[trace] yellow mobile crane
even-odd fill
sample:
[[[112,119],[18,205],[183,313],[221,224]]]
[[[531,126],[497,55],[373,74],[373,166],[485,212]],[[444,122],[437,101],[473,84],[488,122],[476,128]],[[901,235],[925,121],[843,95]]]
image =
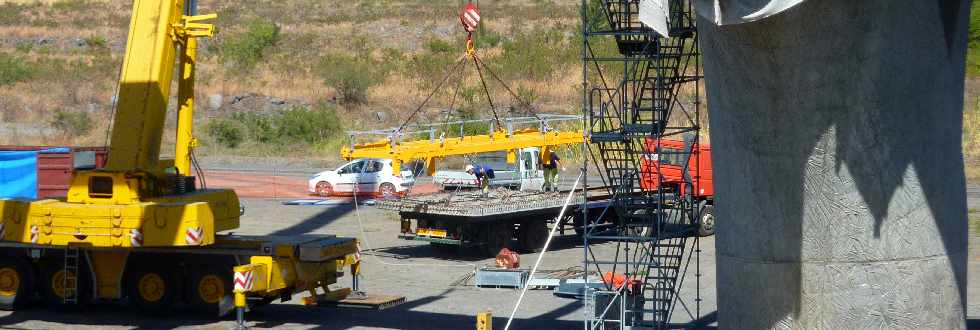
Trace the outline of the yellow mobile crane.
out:
[[[340,301],[352,292],[350,288],[330,291],[327,286],[335,283],[349,265],[354,289],[359,268],[357,241],[328,235],[287,237],[237,236],[220,232],[238,228],[242,211],[234,191],[195,187],[196,178],[191,175],[192,150],[196,143],[192,133],[196,39],[213,36],[214,26],[205,22],[217,15],[197,15],[195,0],[134,0],[107,165],[101,169],[76,172],[66,198],[57,200],[0,200],[0,308],[11,309],[30,301],[36,291],[50,305],[67,306],[96,301],[126,301],[151,313],[166,311],[181,301],[195,308],[222,314],[237,306],[240,315],[249,302],[267,303],[276,298],[289,299],[294,293],[306,291],[312,295],[304,301],[311,304]],[[179,60],[178,95],[179,105],[176,160],[160,160],[161,141],[175,64]],[[391,297],[385,304],[397,303],[401,298]]]

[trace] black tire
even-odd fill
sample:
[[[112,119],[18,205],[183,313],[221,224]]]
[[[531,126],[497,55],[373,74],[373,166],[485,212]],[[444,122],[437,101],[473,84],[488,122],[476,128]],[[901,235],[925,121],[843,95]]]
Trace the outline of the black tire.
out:
[[[703,237],[714,235],[715,229],[715,218],[713,214],[713,205],[708,204],[708,205],[703,206],[699,214],[698,231],[698,236]]]
[[[74,311],[88,303],[92,297],[92,279],[90,270],[83,254],[80,254],[79,259],[76,290],[77,305],[65,304],[65,288],[64,277],[66,273],[65,268],[64,255],[61,253],[53,253],[49,252],[41,262],[40,269],[41,276],[39,278],[38,286],[43,302],[48,306],[59,311],[69,312]]]
[[[321,181],[316,184],[315,190],[317,195],[321,197],[328,197],[332,195],[333,193],[333,189],[329,182]]]
[[[392,183],[385,182],[380,185],[378,191],[378,195],[382,198],[391,198],[397,196],[397,191],[395,187]]]
[[[130,265],[127,269],[123,284],[130,303],[139,310],[148,313],[158,315],[167,315],[173,311],[174,303],[179,296],[179,284],[176,275],[172,269],[177,268],[165,263],[152,264],[143,262]],[[131,256],[131,258],[138,258],[147,256]]]
[[[205,314],[219,314],[221,305],[223,301],[227,302],[233,300],[233,284],[232,282],[233,274],[230,266],[223,263],[216,263],[211,265],[191,265],[184,288],[184,294],[185,302],[195,311]]]
[[[583,216],[581,215],[576,215],[572,217],[572,219],[571,224],[576,235],[577,236],[581,238],[585,233],[586,231],[585,224],[583,220]]]
[[[483,226],[480,237],[483,244],[482,246],[484,255],[488,257],[494,257],[504,248],[511,249],[511,240],[513,237],[513,226],[508,223],[503,224],[491,224]]]
[[[22,257],[0,253],[0,310],[7,311],[12,311],[29,303],[34,293],[36,275],[29,261]]]
[[[538,252],[542,250],[549,234],[546,220],[534,220],[520,224],[518,232],[518,238],[523,250],[530,252]]]
[[[652,237],[656,232],[654,226],[658,225],[656,219],[649,219],[642,217],[650,212],[646,209],[642,209],[632,212],[635,218],[631,220],[634,224],[627,228],[629,236],[642,237]]]

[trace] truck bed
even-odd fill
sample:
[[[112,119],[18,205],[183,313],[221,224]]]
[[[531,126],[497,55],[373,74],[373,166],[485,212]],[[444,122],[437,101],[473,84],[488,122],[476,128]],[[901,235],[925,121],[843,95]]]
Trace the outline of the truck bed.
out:
[[[498,188],[491,191],[487,198],[475,191],[443,192],[406,198],[399,200],[384,201],[379,204],[380,208],[398,212],[402,218],[435,220],[453,222],[465,222],[469,223],[498,221],[522,218],[549,217],[557,216],[567,197],[567,192],[524,192]],[[608,197],[603,194],[589,195],[589,208],[606,207]],[[569,206],[569,212],[580,209],[584,198],[580,191]]]
[[[436,172],[432,177],[433,183],[437,184],[445,189],[456,188],[480,187],[475,175],[467,173],[463,171],[450,171],[442,170]],[[521,185],[520,174],[515,170],[494,170],[495,177],[491,182],[491,186],[495,187],[502,186],[512,186],[517,187]]]

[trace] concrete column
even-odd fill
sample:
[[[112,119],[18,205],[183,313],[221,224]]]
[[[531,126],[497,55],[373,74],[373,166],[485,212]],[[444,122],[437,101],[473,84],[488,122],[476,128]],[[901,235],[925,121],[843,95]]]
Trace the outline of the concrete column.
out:
[[[726,25],[722,10],[751,0],[698,0],[719,11],[703,17],[699,27],[704,56],[717,202],[715,211],[722,220],[717,228],[719,325],[727,329],[801,328],[810,329],[867,329],[890,328],[965,329],[967,242],[967,213],[961,142],[965,55],[969,0],[833,0],[805,1],[765,17],[758,16]]]

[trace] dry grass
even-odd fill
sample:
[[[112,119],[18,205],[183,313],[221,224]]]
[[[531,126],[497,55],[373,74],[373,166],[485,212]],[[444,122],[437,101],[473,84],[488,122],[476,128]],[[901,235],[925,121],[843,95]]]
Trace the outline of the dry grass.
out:
[[[198,88],[199,104],[205,104],[206,96],[220,94],[227,100],[236,95],[257,94],[308,104],[334,99],[337,92],[326,86],[315,70],[320,58],[331,53],[351,53],[359,47],[369,47],[371,56],[380,60],[384,49],[395,49],[403,53],[404,68],[412,57],[426,53],[425,42],[435,37],[460,46],[464,35],[454,17],[461,1],[373,0],[349,1],[286,0],[273,2],[256,0],[201,1],[201,13],[218,12],[220,32],[216,39],[202,43]],[[0,87],[0,119],[2,123],[43,128],[55,110],[92,111],[96,126],[88,136],[73,137],[33,134],[36,129],[0,130],[0,144],[103,144],[129,19],[131,1],[101,0],[71,1],[61,0],[0,0],[0,22],[17,22],[13,24],[0,24],[0,53],[13,54],[39,66],[74,61],[86,63],[67,74],[41,75],[32,80]],[[348,129],[380,128],[400,124],[419,104],[429,91],[430,85],[404,70],[398,69],[368,90],[368,104],[340,109]],[[484,29],[508,39],[532,29],[562,30],[569,36],[578,33],[578,1],[504,0],[483,3]],[[257,19],[273,19],[281,28],[281,40],[255,69],[244,74],[232,72],[221,64],[214,47],[223,40],[241,33],[248,22]],[[581,69],[577,62],[568,67],[560,67],[549,76],[536,79],[519,78],[508,81],[512,88],[529,90],[536,96],[535,105],[540,112],[578,114],[581,108]],[[964,122],[963,143],[967,177],[972,181],[980,181],[980,105],[975,81],[968,80]],[[337,156],[322,151],[332,146],[314,146],[289,150],[260,146],[231,150],[206,145],[200,152],[206,154],[237,154],[251,157],[315,155],[325,163]],[[93,37],[106,38],[107,49],[76,47],[78,40]],[[498,105],[513,103],[507,92],[491,82],[493,97]],[[487,62],[498,61],[504,54],[499,46],[479,50]],[[430,108],[445,108],[452,100],[448,89],[430,102]],[[478,79],[471,67],[464,77],[465,88],[478,88]],[[422,119],[428,121],[439,120],[439,110],[428,110]],[[165,137],[165,151],[173,144],[171,122]],[[707,113],[702,115],[703,139],[707,140]],[[485,109],[484,97],[480,94],[473,107]],[[201,110],[201,126],[213,114]],[[570,43],[567,48],[578,57],[578,44]],[[386,113],[385,120],[378,121],[376,112]]]

